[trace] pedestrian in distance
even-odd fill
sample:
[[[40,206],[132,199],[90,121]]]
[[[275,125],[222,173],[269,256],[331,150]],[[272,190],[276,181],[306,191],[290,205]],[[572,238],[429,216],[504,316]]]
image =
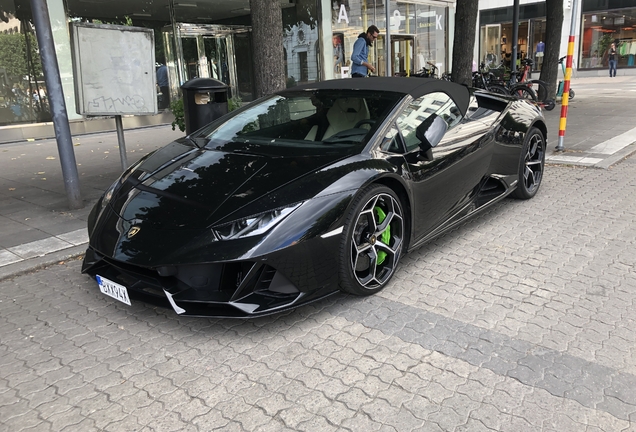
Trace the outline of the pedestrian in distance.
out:
[[[369,72],[374,73],[376,69],[368,60],[368,49],[379,36],[379,30],[375,25],[371,25],[367,30],[366,33],[361,33],[358,37],[353,46],[351,58],[352,63],[351,70],[351,77],[367,77]]]
[[[159,88],[161,93],[161,97],[158,108],[161,109],[166,109],[170,106],[169,89],[169,83],[167,66],[165,64],[161,64],[161,65],[156,71],[157,84]]]
[[[609,67],[609,75],[610,77],[614,77],[616,76],[617,64],[617,54],[616,47],[615,43],[611,43],[608,53]]]

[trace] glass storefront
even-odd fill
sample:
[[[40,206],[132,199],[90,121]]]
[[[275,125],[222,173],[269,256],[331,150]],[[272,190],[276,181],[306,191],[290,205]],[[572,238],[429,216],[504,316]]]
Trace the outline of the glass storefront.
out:
[[[47,0],[49,10],[69,119],[78,121],[83,118],[74,112],[74,92],[69,25],[74,22],[85,22],[133,26],[153,29],[155,38],[155,56],[158,76],[167,71],[167,85],[157,87],[158,106],[162,109],[169,107],[169,102],[180,97],[180,85],[194,77],[211,77],[228,84],[230,96],[240,103],[252,100],[255,92],[252,55],[253,47],[249,1],[231,2],[220,0],[201,1],[147,0],[122,0],[100,1],[70,0]],[[32,123],[50,120],[46,90],[28,1],[16,0],[12,8],[4,8],[9,22],[0,21],[0,126],[21,123]],[[288,85],[318,81],[320,77],[320,47],[318,33],[318,2],[314,0],[296,0],[282,3],[283,32],[272,31],[272,38],[280,34],[284,45]]]
[[[482,26],[480,30],[480,51],[479,62],[483,63],[489,67],[496,67],[502,62],[502,49],[501,44],[504,40],[501,39],[501,24],[492,25]]]
[[[512,21],[511,23],[494,24],[482,26],[480,30],[480,43],[481,51],[479,61],[490,67],[497,67],[502,64],[509,69],[512,65],[513,33]],[[540,71],[542,66],[543,61],[545,32],[545,19],[535,19],[526,21],[519,22],[518,30],[517,51],[517,66],[520,66],[520,60],[523,58],[529,58],[533,59],[533,71]]]
[[[14,9],[4,14],[6,21],[0,20],[0,125],[51,121],[46,85],[44,81],[35,31],[29,11],[18,11]]]
[[[544,17],[543,19],[530,20],[529,39],[529,53],[533,53],[534,61],[534,65],[533,69],[537,72],[542,70],[545,49],[546,21]]]
[[[122,2],[87,2],[80,0],[67,0],[67,17],[72,21],[127,25],[154,29],[155,39],[155,56],[159,82],[160,70],[164,64],[167,70],[168,86],[157,85],[158,106],[162,109],[170,107],[169,103],[180,98],[180,85],[192,78],[213,78],[223,82],[229,86],[229,95],[237,100],[248,101],[253,99],[252,67],[251,56],[244,56],[245,51],[241,51],[242,69],[240,74],[237,69],[237,47],[251,49],[249,8],[227,9],[220,1],[200,2],[175,2],[168,0],[151,1],[147,0],[135,0],[132,13],[129,4]]]
[[[618,56],[618,67],[635,67],[636,45],[636,8],[629,9],[622,9],[584,13],[582,19],[582,29],[580,59],[580,69],[608,68],[608,55],[610,44],[615,42]]]
[[[334,76],[338,78],[348,76],[351,64],[351,53],[354,42],[371,25],[377,25],[381,34],[369,51],[370,62],[375,65],[377,75],[408,76],[428,66],[429,62],[433,64],[442,72],[448,70],[448,7],[435,1],[429,4],[425,2],[391,1],[389,5],[391,46],[392,56],[390,63],[390,74],[386,72],[387,64],[385,54],[386,20],[385,3],[381,0],[351,0],[334,2],[332,14],[334,69]],[[344,6],[345,14],[340,6]]]
[[[480,11],[479,58],[475,60],[490,67],[498,67],[503,65],[509,69],[512,64],[513,36],[512,7]],[[529,58],[533,60],[533,71],[538,72],[542,69],[545,44],[546,25],[545,20],[545,4],[541,3],[520,5],[517,47],[517,66],[519,66],[521,58]]]
[[[608,69],[608,50],[611,43],[616,42],[619,68],[630,68],[636,65],[636,0],[582,0],[580,36],[577,34],[578,54],[577,70]],[[480,27],[479,62],[490,64],[509,63],[505,60],[510,54],[511,29],[513,10],[512,6],[500,8],[481,10],[479,15]],[[519,9],[519,31],[518,52],[534,60],[534,71],[541,71],[545,46],[545,1],[521,5]],[[564,22],[562,37],[567,40],[569,26]]]
[[[188,24],[178,23],[172,26],[167,26],[162,29],[163,37],[163,49],[167,66],[170,91],[169,95],[160,95],[173,100],[180,96],[179,90],[180,84],[196,77],[216,79],[228,85],[228,97],[243,101],[252,101],[254,90],[251,57],[239,54],[251,52],[249,33],[249,28],[244,26],[227,26],[203,24]],[[237,70],[238,59],[245,73],[239,74]],[[235,49],[238,42],[241,51]],[[177,35],[175,39],[175,30]]]
[[[86,22],[150,28],[154,30],[156,67],[162,83],[156,86],[157,104],[161,110],[180,97],[180,85],[196,76],[215,78],[229,85],[229,96],[243,103],[254,99],[253,48],[249,1],[231,2],[220,0],[199,1],[179,0],[120,0],[98,1],[74,0],[47,0],[69,120],[82,120],[82,116],[75,113],[74,81],[69,24]],[[391,59],[387,66],[385,49],[386,21],[385,0],[336,0],[329,2],[314,0],[281,1],[283,26],[282,32],[272,31],[272,37],[282,37],[287,86],[347,76],[353,43],[368,26],[375,25],[381,30],[381,36],[370,51],[370,61],[376,65],[378,75],[408,76],[433,63],[442,72],[449,69],[449,22],[454,0],[390,0]],[[0,22],[0,126],[50,121],[48,102],[33,23],[27,1],[16,0],[13,9],[7,11],[8,22]],[[332,14],[332,23],[321,23],[321,18]],[[331,10],[320,11],[320,6],[331,5]],[[328,59],[333,49],[333,62]]]

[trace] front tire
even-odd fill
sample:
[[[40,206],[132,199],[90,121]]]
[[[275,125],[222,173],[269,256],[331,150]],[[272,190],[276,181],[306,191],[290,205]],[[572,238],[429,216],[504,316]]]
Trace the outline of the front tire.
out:
[[[518,180],[517,187],[511,196],[518,199],[526,200],[535,196],[540,186],[543,177],[545,162],[545,155],[546,143],[543,134],[539,129],[532,127],[528,132],[521,152],[518,171]]]
[[[340,251],[340,289],[347,293],[363,296],[374,294],[384,288],[395,273],[404,245],[405,222],[402,203],[396,194],[388,187],[376,184],[363,189],[359,195],[353,201],[350,212],[346,219]]]

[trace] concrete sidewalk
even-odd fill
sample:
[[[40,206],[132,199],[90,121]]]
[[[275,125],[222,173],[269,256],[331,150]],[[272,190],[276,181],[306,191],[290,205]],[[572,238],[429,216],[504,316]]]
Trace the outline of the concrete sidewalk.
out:
[[[608,168],[636,151],[636,111],[633,106],[636,95],[636,76],[624,76],[612,78],[604,77],[582,78],[572,80],[571,87],[575,92],[575,97],[569,103],[564,142],[565,152],[555,152],[558,140],[561,107],[560,100],[554,111],[544,112],[548,125],[548,145],[547,163],[587,166],[601,168]]]
[[[73,137],[73,142],[79,171],[81,193],[86,205],[82,210],[69,211],[64,187],[56,141],[46,140],[0,145],[0,279],[84,253],[87,244],[86,220],[91,208],[102,193],[117,177],[121,172],[117,135],[113,132]],[[564,152],[554,152],[558,137],[561,106],[545,113],[548,125],[548,163],[607,168],[636,151],[636,111],[632,108],[636,90],[636,77],[623,76],[614,78],[581,78],[571,81],[576,95],[569,105]],[[173,131],[169,125],[124,131],[129,165],[144,155],[183,135],[180,131]]]
[[[83,253],[87,243],[86,220],[92,207],[103,192],[121,173],[121,166],[117,135],[113,132],[78,136],[73,138],[81,192],[85,205],[81,210],[69,211],[56,142],[54,139],[0,145],[0,279]],[[184,135],[178,130],[173,132],[170,125],[124,131],[128,164],[134,163],[144,155]]]

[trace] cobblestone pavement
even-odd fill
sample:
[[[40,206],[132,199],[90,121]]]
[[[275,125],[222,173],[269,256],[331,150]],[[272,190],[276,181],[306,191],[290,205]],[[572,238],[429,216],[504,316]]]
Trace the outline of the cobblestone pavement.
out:
[[[214,431],[346,430],[355,431],[636,431],[636,199],[636,159],[631,158],[608,170],[549,166],[540,195],[527,202],[508,200],[405,258],[391,285],[374,297],[360,298],[338,295],[287,313],[247,321],[179,318],[171,311],[136,303],[129,308],[99,294],[95,282],[80,273],[80,261],[71,261],[0,282],[0,431],[73,431]]]

